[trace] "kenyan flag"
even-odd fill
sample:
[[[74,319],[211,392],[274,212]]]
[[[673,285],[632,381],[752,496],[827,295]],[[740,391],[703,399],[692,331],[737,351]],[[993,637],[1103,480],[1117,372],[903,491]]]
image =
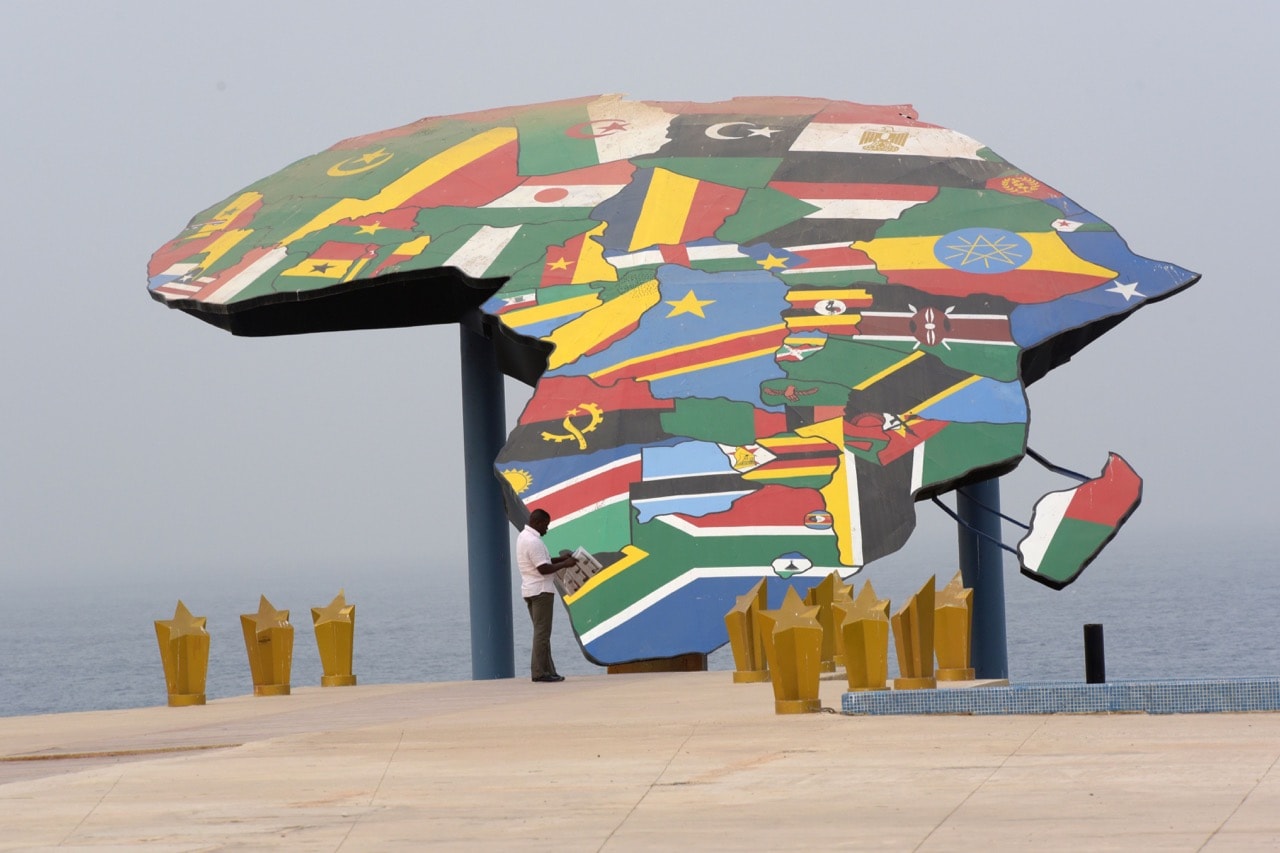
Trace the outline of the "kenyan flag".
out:
[[[1071,490],[1051,493],[1040,499],[1034,508],[1030,532],[1018,543],[1018,554],[1023,573],[1055,589],[1061,589],[1073,581],[1112,538],[1140,502],[1142,480],[1121,456],[1111,453],[1101,475]]]

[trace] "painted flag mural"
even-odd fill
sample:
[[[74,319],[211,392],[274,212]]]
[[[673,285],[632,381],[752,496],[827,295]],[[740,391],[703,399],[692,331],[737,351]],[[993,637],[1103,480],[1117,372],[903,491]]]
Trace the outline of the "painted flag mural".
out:
[[[209,206],[154,254],[148,270],[152,298],[242,336],[464,322],[487,331],[502,370],[535,388],[494,463],[511,522],[519,527],[536,506],[550,511],[549,549],[588,548],[602,567],[562,584],[563,600],[586,655],[604,664],[714,650],[726,641],[723,615],[760,577],[776,577],[803,592],[833,570],[845,577],[903,546],[914,530],[916,502],[1014,469],[1027,451],[1030,412],[1025,388],[1143,305],[1174,295],[1200,278],[1186,269],[1135,254],[1110,224],[967,134],[922,121],[914,109],[807,98],[747,97],[718,103],[644,102],[608,95],[431,118],[339,142]],[[1018,553],[1024,573],[1056,589],[1073,582],[1139,505],[1141,478],[1113,453],[1099,478],[1040,499]]]

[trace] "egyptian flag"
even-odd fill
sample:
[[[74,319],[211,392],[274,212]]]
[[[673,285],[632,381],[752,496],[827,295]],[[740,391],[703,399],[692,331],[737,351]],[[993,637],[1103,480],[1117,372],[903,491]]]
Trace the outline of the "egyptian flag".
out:
[[[632,183],[593,212],[593,217],[608,224],[602,239],[606,249],[629,252],[655,245],[678,245],[714,236],[726,219],[737,211],[745,195],[744,190],[684,176],[662,168],[636,170]]]
[[[1141,501],[1142,480],[1123,458],[1111,452],[1100,476],[1072,489],[1048,494],[1036,502],[1029,532],[1018,544],[1017,549],[1022,573],[1055,589],[1061,589],[1073,581],[1115,535]]]
[[[1115,278],[1117,272],[1085,260],[1072,252],[1053,225],[1060,212],[1050,205],[1035,199],[1012,197],[996,193],[952,189],[942,191],[934,202],[907,211],[900,219],[885,224],[872,240],[854,245],[866,252],[886,280],[947,298],[989,293],[1022,304],[1046,302],[1090,289]]]

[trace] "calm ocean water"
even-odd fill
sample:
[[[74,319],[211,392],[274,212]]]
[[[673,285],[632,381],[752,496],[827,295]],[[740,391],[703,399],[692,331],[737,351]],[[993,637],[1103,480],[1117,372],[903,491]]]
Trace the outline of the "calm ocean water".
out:
[[[360,684],[467,680],[471,676],[465,570],[368,566],[358,571],[330,568],[269,573],[262,576],[91,578],[75,582],[26,576],[11,583],[0,609],[0,716],[164,705],[167,696],[152,621],[171,618],[178,597],[207,620],[211,641],[207,694],[211,700],[253,692],[238,615],[256,611],[260,593],[277,607],[290,609],[296,630],[292,682],[295,687],[318,685],[321,673],[309,608],[327,604],[342,587],[356,610],[355,671]],[[1280,635],[1275,614],[1280,607],[1279,534],[1128,536],[1126,529],[1075,585],[1057,593],[1021,576],[1011,556],[1004,560],[1010,677],[1015,682],[1083,680],[1082,624],[1095,621],[1104,625],[1108,679],[1274,676],[1280,673]],[[941,585],[955,573],[953,535],[922,532],[902,552],[859,573],[854,582],[870,579],[895,610],[934,573]],[[571,676],[603,672],[582,657],[563,610],[557,610],[553,651],[561,673]],[[517,676],[527,673],[529,625],[522,603],[513,593]],[[712,669],[732,669],[727,647],[711,656]]]

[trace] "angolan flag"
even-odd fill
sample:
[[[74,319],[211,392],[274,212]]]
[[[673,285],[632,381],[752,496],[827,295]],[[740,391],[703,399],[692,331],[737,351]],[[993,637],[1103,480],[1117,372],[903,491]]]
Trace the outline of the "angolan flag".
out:
[[[1070,490],[1050,493],[1039,500],[1034,508],[1030,531],[1018,544],[1018,554],[1023,573],[1055,589],[1060,589],[1072,582],[1114,536],[1141,501],[1142,480],[1121,456],[1112,452],[1100,476]]]

